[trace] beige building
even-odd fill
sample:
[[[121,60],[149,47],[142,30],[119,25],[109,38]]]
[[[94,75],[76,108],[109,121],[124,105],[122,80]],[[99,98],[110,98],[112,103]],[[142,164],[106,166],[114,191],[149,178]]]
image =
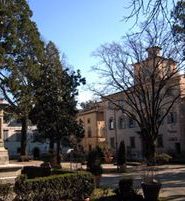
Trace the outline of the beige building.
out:
[[[85,135],[82,141],[82,145],[85,151],[89,151],[98,146],[105,143],[105,130],[104,111],[102,105],[102,103],[95,103],[85,109],[81,110],[78,115],[78,121],[81,121],[83,124],[85,132]]]
[[[3,136],[5,148],[9,151],[8,152],[10,159],[16,159],[19,157],[20,153],[21,133],[22,126],[21,125],[19,121],[13,120],[12,121],[4,123],[3,124]],[[29,157],[32,158],[38,158],[44,154],[48,153],[49,145],[49,143],[46,139],[38,140],[37,133],[38,135],[37,127],[32,125],[30,125],[28,126],[27,137],[27,144],[26,151]]]
[[[116,100],[118,105],[121,105],[125,107],[128,107],[124,101],[125,97],[124,92],[114,94],[110,95],[105,99],[104,104],[104,111],[106,130],[106,134],[107,142],[110,148],[117,150],[121,141],[124,140],[125,142],[127,153],[128,158],[135,159],[143,159],[143,144],[139,134],[140,129],[136,122],[132,119],[125,115],[121,110],[117,109],[109,99]],[[158,152],[166,152],[171,154],[178,155],[185,153],[185,97],[184,99],[185,91],[185,80],[184,76],[177,74],[171,79],[170,85],[171,84],[177,83],[177,91],[180,92],[180,100],[174,104],[170,111],[163,121],[159,131],[159,134],[156,146]],[[154,52],[159,62],[161,58],[162,60],[159,66],[160,70],[159,77],[160,80],[160,73],[163,74],[166,69],[166,66],[168,66],[168,70],[172,71],[176,71],[176,66],[175,62],[171,59],[166,59],[160,56],[160,48],[157,47],[153,48],[148,48],[148,57],[145,61],[133,65],[135,74],[140,73],[147,73],[143,75],[147,81],[147,75],[150,71],[150,65],[153,61],[153,56]],[[147,65],[142,65],[147,67],[147,72],[145,69],[141,69],[142,64],[147,62]],[[135,85],[138,82],[135,80]],[[170,100],[170,94],[169,96],[169,102]]]

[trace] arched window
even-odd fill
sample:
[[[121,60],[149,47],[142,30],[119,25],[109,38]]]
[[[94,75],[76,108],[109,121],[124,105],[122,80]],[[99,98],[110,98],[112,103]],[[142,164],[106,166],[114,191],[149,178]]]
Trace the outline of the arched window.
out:
[[[136,122],[131,118],[129,118],[128,121],[128,127],[131,128],[135,128],[136,126]]]
[[[112,130],[114,129],[114,119],[111,117],[109,120],[109,129]]]
[[[88,127],[88,131],[86,132],[88,132],[88,136],[89,138],[92,137],[91,127]]]
[[[167,122],[168,124],[172,124],[177,122],[177,113],[175,112],[169,112],[169,113],[167,117]]]
[[[88,118],[87,121],[88,124],[90,124],[90,118]]]
[[[118,122],[119,129],[123,129],[126,128],[126,121],[125,117],[121,116],[123,117],[119,117]]]

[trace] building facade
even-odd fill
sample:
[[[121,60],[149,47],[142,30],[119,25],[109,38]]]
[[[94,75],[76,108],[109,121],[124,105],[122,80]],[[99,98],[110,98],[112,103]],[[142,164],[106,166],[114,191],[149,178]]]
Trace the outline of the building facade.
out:
[[[118,150],[119,145],[122,140],[124,140],[126,146],[127,156],[130,159],[136,159],[138,160],[143,159],[143,148],[144,144],[139,134],[140,129],[136,122],[132,119],[127,116],[117,107],[109,100],[116,100],[118,105],[121,107],[130,107],[124,102],[125,97],[124,92],[109,95],[108,99],[104,99],[104,110],[106,130],[106,135],[108,146],[114,150]],[[176,73],[176,77],[171,78],[171,83],[176,85],[180,94],[179,100],[173,105],[168,114],[163,120],[162,125],[160,126],[158,138],[156,144],[156,149],[159,153],[165,152],[174,155],[179,155],[185,153],[185,97],[184,99],[185,91],[185,77]],[[170,69],[170,71],[175,71],[176,67],[175,62],[171,59],[165,59],[160,56],[160,48],[156,47],[154,49],[150,48],[148,49],[147,68],[148,68],[146,73],[150,73],[150,66],[153,62],[153,53],[157,53],[156,54],[157,59],[163,59],[159,66],[160,70],[160,73],[158,75],[160,80],[160,74],[161,72],[162,77],[167,65]],[[133,64],[134,68],[134,72],[137,76],[137,73],[141,73],[141,63]],[[137,79],[133,82],[137,85]],[[145,76],[147,81],[147,74],[143,75]]]
[[[82,145],[85,151],[89,151],[98,146],[105,143],[105,129],[104,112],[102,103],[96,103],[86,108],[81,110],[78,115],[78,121],[81,121],[85,130],[84,137],[82,140]]]
[[[112,149],[117,150],[121,141],[124,140],[126,147],[128,159],[135,159],[139,160],[143,159],[143,146],[141,138],[139,134],[140,129],[136,122],[135,122],[122,113],[122,111],[106,107],[105,113],[106,131],[107,137],[106,135],[108,146]],[[173,105],[175,106],[172,109],[164,120],[160,128],[158,137],[156,150],[160,153],[165,152],[173,155],[177,155],[185,153],[185,100],[182,100],[182,103]],[[111,104],[106,102],[105,105]]]
[[[3,129],[4,143],[5,147],[8,151],[9,157],[11,159],[16,159],[19,157],[20,153],[21,132],[21,128],[22,128],[20,123],[16,121],[11,121],[11,122],[3,124]],[[47,141],[47,140],[42,139],[38,139],[38,132],[36,126],[28,126],[27,139],[27,153],[30,158],[38,159],[42,155],[47,153],[49,148],[49,144]]]

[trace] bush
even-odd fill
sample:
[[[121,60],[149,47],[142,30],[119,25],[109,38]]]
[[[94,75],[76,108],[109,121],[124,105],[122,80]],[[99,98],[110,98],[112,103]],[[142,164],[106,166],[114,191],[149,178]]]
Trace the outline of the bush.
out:
[[[105,147],[103,151],[104,155],[104,162],[107,163],[112,163],[113,159],[113,151],[110,150],[112,149],[106,148]]]
[[[95,148],[97,149],[93,149],[93,150],[89,152],[87,159],[87,170],[91,172],[94,175],[101,175],[103,172],[103,168],[102,170],[101,164],[103,160],[104,156],[102,150],[98,147]]]
[[[126,198],[130,196],[131,193],[132,195],[133,189],[133,179],[131,178],[124,178],[125,179],[121,179],[119,182],[119,193],[121,196],[122,197]]]
[[[89,168],[91,169],[87,169],[94,175],[97,176],[98,175],[102,175],[103,171],[103,169],[101,165],[95,165],[97,164],[93,165]]]
[[[29,180],[30,179],[37,177],[43,177],[51,175],[51,168],[43,167],[29,166],[25,166],[22,170],[22,174],[25,174]]]
[[[136,192],[133,187],[133,179],[131,178],[124,178],[119,181],[119,188],[115,191],[117,195],[117,200],[120,201],[124,200],[125,201],[139,201],[143,200],[143,197]]]
[[[155,159],[156,163],[159,164],[164,164],[169,163],[169,161],[173,158],[171,156],[165,153],[160,153],[162,154],[156,154]]]
[[[51,169],[51,175],[56,175],[70,173],[74,173],[74,171],[71,171],[62,169],[58,169],[54,168],[55,169]]]
[[[95,187],[94,180],[91,174],[86,172],[75,172],[77,173],[72,173],[56,175],[46,177],[31,179],[26,179],[22,176],[16,181],[15,186],[15,192],[17,195],[18,200],[25,201],[63,201],[61,200],[79,201],[84,199],[84,197],[88,196],[91,194]]]
[[[120,143],[117,155],[117,164],[120,166],[125,164],[126,163],[126,159],[125,144],[123,140],[120,142]]]
[[[11,184],[7,183],[5,184],[0,184],[0,201],[6,201],[11,194],[12,193],[12,189]]]

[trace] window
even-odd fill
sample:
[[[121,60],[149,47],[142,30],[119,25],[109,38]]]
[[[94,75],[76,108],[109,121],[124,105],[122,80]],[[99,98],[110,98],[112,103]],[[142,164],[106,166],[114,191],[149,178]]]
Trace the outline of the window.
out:
[[[88,118],[87,121],[88,125],[90,122],[90,118]]]
[[[90,143],[88,147],[89,151],[93,150],[92,149],[92,145]]]
[[[111,148],[115,148],[115,142],[114,137],[111,137],[110,140],[110,144]]]
[[[124,117],[120,117],[118,121],[119,130],[120,129],[122,129],[126,128],[126,124],[125,119]]]
[[[119,106],[123,108],[124,104],[124,100],[119,100],[118,102]]]
[[[143,77],[146,79],[150,79],[151,75],[153,74],[153,70],[148,66],[144,66],[143,69]]]
[[[157,141],[157,145],[160,149],[160,146],[162,149],[163,145],[163,136],[162,135],[158,135]]]
[[[167,123],[170,124],[178,122],[177,121],[177,117],[176,112],[170,112],[167,117]]]
[[[111,118],[109,120],[109,129],[112,130],[114,129],[114,120],[115,119]]]
[[[3,130],[3,136],[4,140],[6,140],[7,142],[8,138],[8,130]]]
[[[128,127],[130,128],[134,128],[135,126],[135,121],[133,119],[129,118],[128,123]]]
[[[173,89],[172,88],[168,88],[166,91],[166,95],[169,96],[173,96]]]
[[[113,102],[109,101],[108,103],[108,107],[111,111],[112,110],[115,108],[115,104],[114,106]]]
[[[88,127],[88,129],[87,133],[89,138],[92,137],[91,127]]]
[[[135,137],[130,137],[130,146],[131,148],[135,148]]]

